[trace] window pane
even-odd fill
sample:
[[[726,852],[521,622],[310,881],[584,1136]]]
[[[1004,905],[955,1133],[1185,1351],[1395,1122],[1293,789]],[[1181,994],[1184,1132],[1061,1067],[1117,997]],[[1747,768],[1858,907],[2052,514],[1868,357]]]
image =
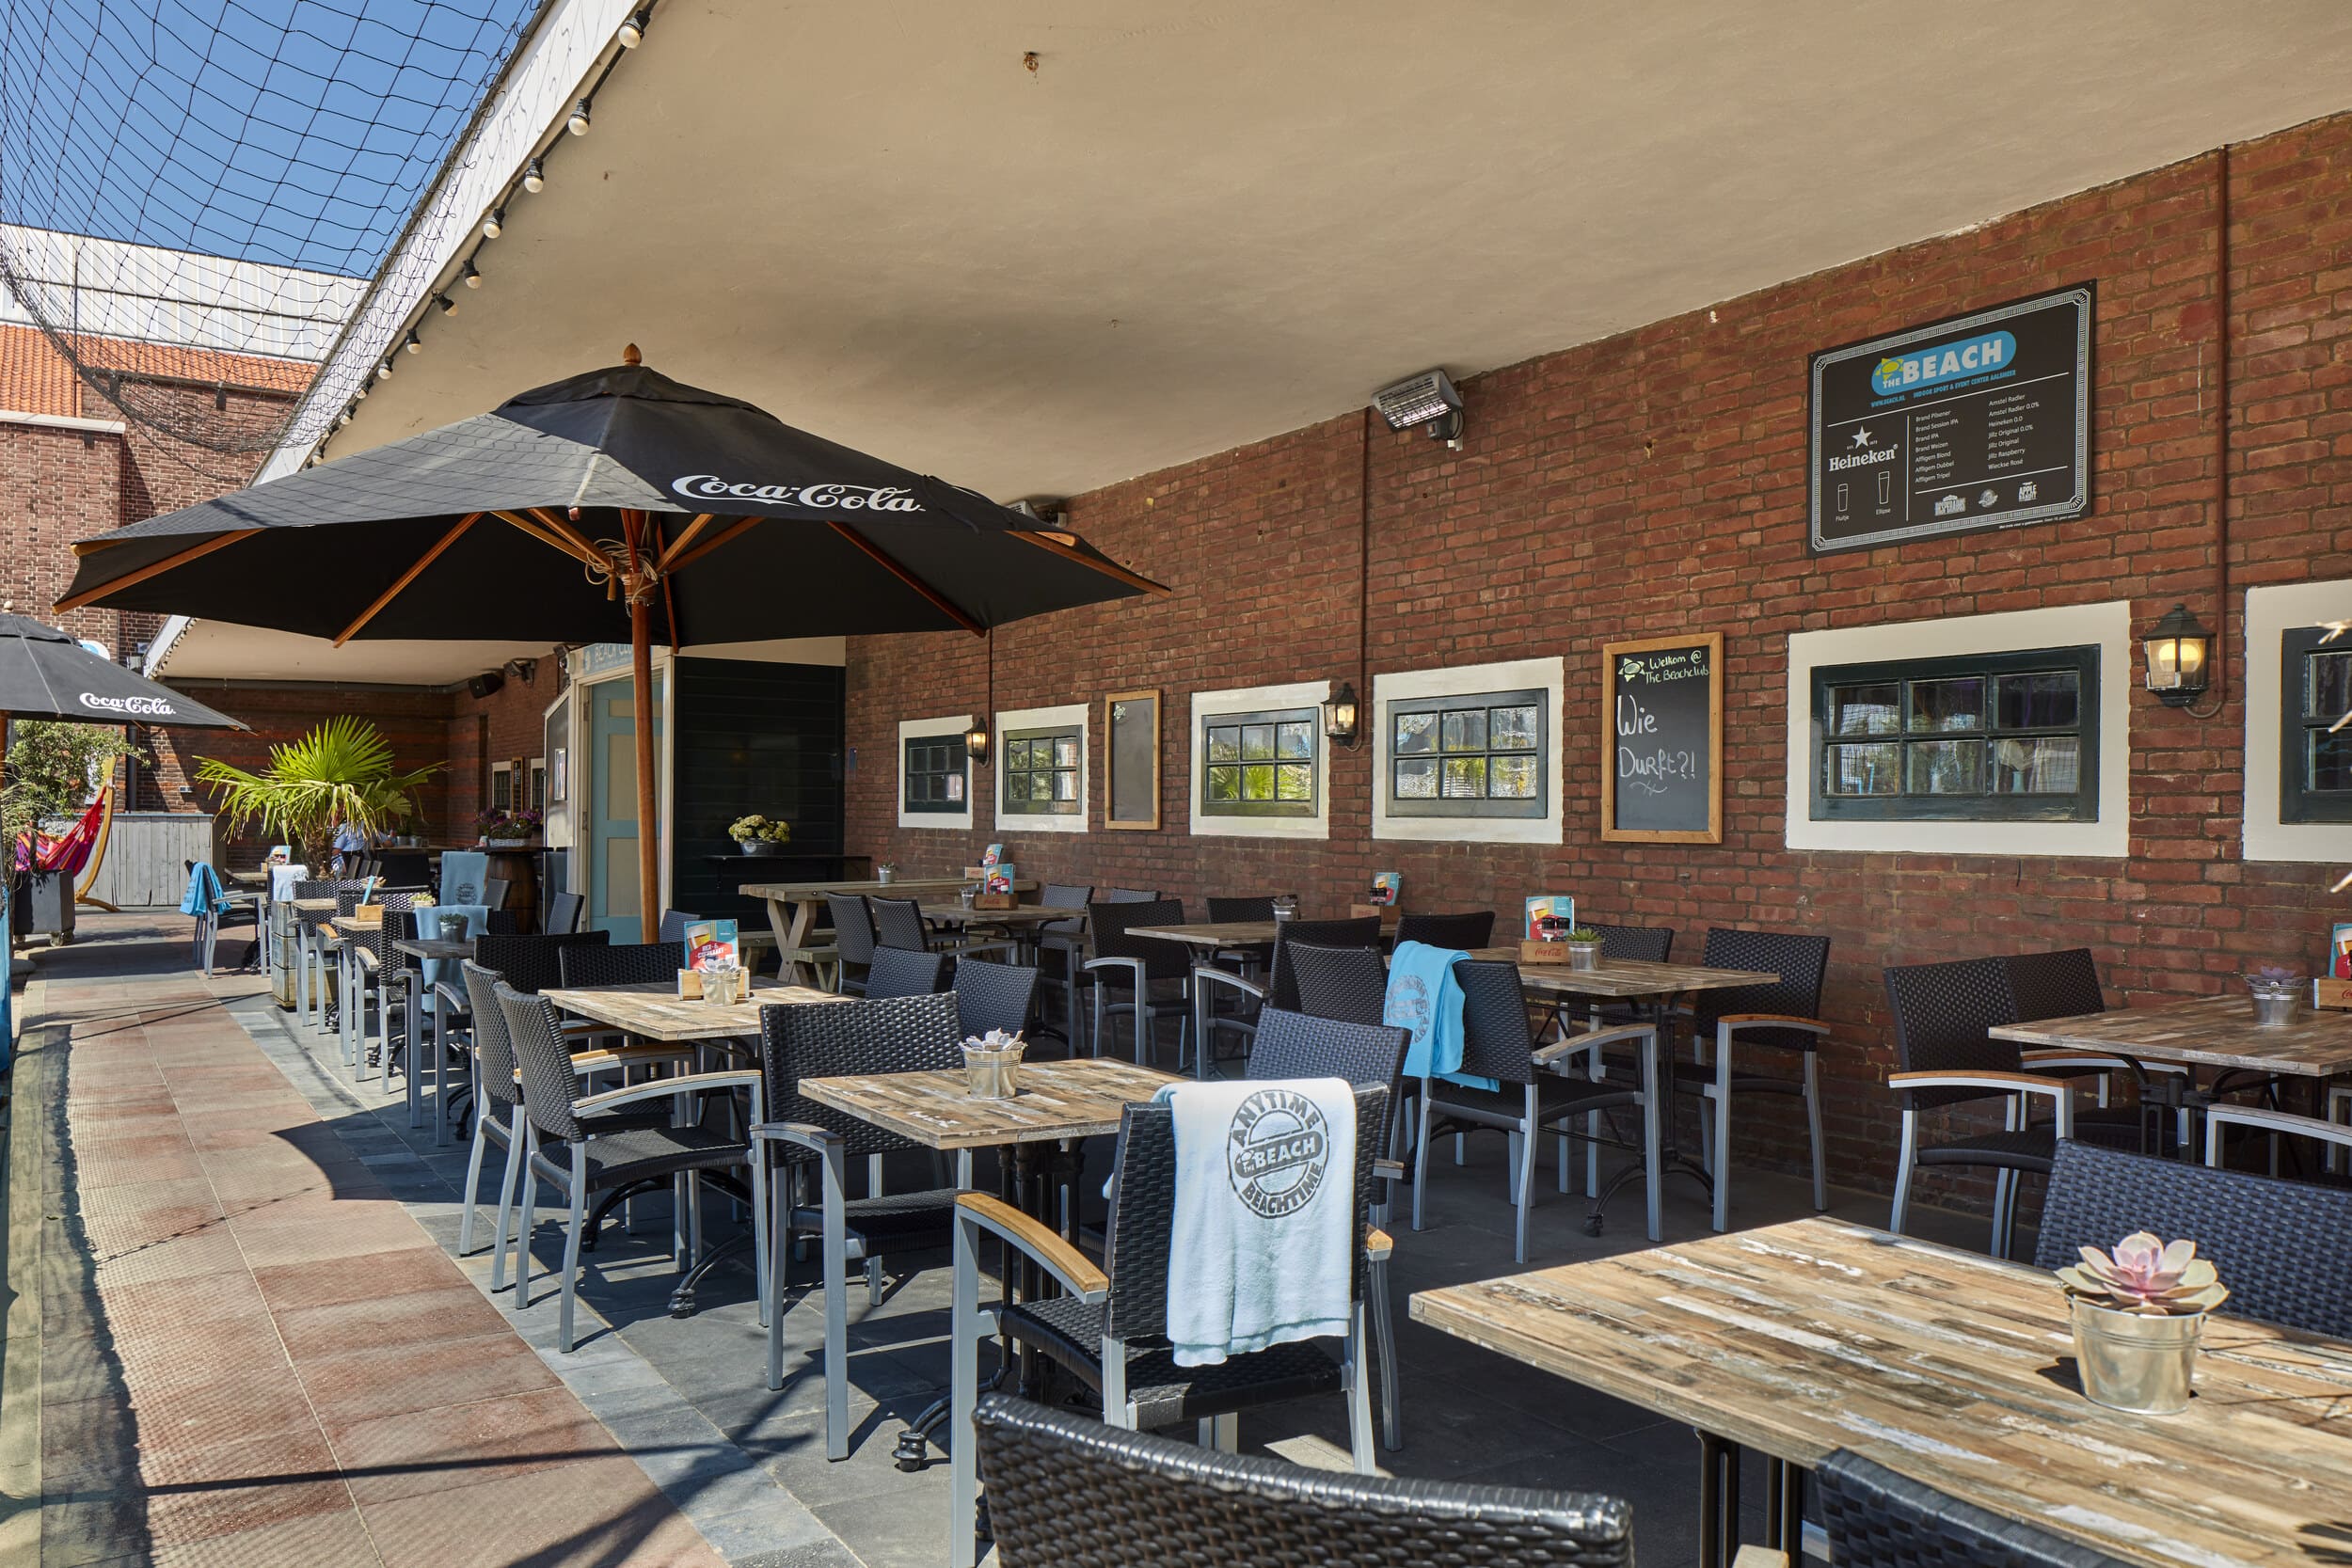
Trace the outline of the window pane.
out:
[[[1310,764],[1282,764],[1277,768],[1277,788],[1278,798],[1284,800],[1312,800],[1313,768]]]
[[[1915,742],[1908,748],[1908,792],[1915,794],[1947,795],[1981,795],[1983,791],[1983,742],[1976,739]]]
[[[1059,769],[1053,774],[1053,792],[1055,800],[1066,802],[1074,801],[1077,798],[1077,774],[1073,769]]]
[[[1053,766],[1062,768],[1072,768],[1078,765],[1078,739],[1074,736],[1057,736],[1052,741]]]
[[[2309,790],[2334,792],[2352,791],[2352,730],[2329,734],[2324,729],[2314,728],[2309,732],[2305,787]]]
[[[1911,687],[1910,730],[1915,733],[1982,730],[1983,726],[1983,682],[1981,676],[1914,682]]]
[[[1470,757],[1450,757],[1443,760],[1442,792],[1445,798],[1479,799],[1484,797],[1486,790],[1486,758],[1482,756]]]
[[[1437,715],[1429,711],[1396,715],[1395,721],[1394,753],[1399,756],[1427,753],[1434,750],[1437,731]]]
[[[1284,721],[1278,725],[1278,752],[1279,756],[1286,759],[1311,759],[1314,754],[1314,724],[1309,721]]]
[[[1891,743],[1834,745],[1825,749],[1826,787],[1827,793],[1850,796],[1888,795],[1900,793],[1900,746]]]
[[[935,797],[952,802],[960,802],[963,800],[964,779],[961,772],[951,772],[936,776],[936,782],[944,786],[944,795]]]
[[[1830,693],[1831,721],[1830,733],[1840,736],[1891,734],[1899,729],[1899,685],[1893,682],[1836,688]]]
[[[1482,752],[1486,747],[1486,712],[1483,709],[1449,710],[1442,714],[1442,749],[1447,752]]]
[[[1535,758],[1529,756],[1498,756],[1489,760],[1488,795],[1494,799],[1533,800],[1537,798]]]
[[[1012,738],[1008,741],[1006,762],[1007,768],[1014,769],[1026,768],[1030,764],[1031,742],[1025,738]]]
[[[2050,736],[2028,740],[1999,739],[1994,742],[1994,789],[2003,794],[2074,794],[2080,786],[2079,740],[2073,736]]]
[[[2078,722],[2078,674],[2074,671],[2000,676],[1997,681],[1997,719],[2000,729],[2057,727],[2072,727]]]
[[[1532,751],[1535,749],[1537,729],[1536,708],[1531,705],[1492,708],[1488,713],[1488,742],[1491,749],[1497,751]]]
[[[1269,800],[1275,798],[1274,783],[1275,768],[1269,764],[1247,766],[1243,769],[1243,799],[1247,800]]]
[[[1206,800],[1216,801],[1233,801],[1239,800],[1240,768],[1230,766],[1213,766],[1207,769]]]
[[[1401,800],[1423,800],[1437,798],[1437,759],[1432,757],[1400,759],[1394,764],[1395,796]]]
[[[1220,726],[1208,729],[1209,757],[1214,762],[1236,762],[1240,755],[1239,729],[1229,726]]]
[[[2332,722],[2352,706],[2352,651],[2314,653],[2308,657],[2305,718]]]
[[[1247,762],[1272,758],[1274,754],[1274,725],[1268,722],[1244,725],[1241,730],[1241,756]]]

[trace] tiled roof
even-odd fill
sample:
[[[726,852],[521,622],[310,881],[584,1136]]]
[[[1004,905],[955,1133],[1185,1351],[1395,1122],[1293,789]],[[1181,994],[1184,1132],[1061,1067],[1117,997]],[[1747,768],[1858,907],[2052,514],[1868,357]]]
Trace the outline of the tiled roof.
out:
[[[310,364],[200,349],[94,338],[81,340],[80,352],[85,362],[98,368],[120,368],[134,376],[154,376],[201,384],[219,383],[296,395],[307,386],[317,368]],[[108,419],[119,417],[103,398],[84,388],[68,361],[37,327],[0,324],[0,413]]]

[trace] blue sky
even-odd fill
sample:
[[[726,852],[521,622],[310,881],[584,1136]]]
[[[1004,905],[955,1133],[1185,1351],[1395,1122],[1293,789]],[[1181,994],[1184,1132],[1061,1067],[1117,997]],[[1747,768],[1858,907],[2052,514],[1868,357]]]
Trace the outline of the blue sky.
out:
[[[538,0],[7,0],[0,33],[0,220],[363,277],[373,274]]]

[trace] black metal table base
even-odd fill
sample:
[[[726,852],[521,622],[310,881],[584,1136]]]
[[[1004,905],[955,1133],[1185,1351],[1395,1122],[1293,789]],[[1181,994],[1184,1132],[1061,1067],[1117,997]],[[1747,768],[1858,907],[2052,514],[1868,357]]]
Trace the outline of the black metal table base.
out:
[[[1731,1568],[1740,1547],[1740,1470],[1742,1451],[1739,1445],[1700,1430],[1700,1568]],[[1766,1545],[1784,1554],[1792,1567],[1803,1560],[1803,1469],[1773,1457],[1767,1464]]]

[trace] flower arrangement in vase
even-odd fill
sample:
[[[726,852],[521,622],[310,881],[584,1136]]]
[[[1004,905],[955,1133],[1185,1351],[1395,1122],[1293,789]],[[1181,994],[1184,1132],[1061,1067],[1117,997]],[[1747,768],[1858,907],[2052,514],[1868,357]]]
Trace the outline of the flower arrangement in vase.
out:
[[[477,814],[474,821],[481,843],[519,843],[535,837],[541,830],[544,818],[538,811],[495,808]]]
[[[791,840],[791,830],[788,823],[755,813],[739,818],[729,826],[728,834],[745,856],[758,857],[772,855]]]

